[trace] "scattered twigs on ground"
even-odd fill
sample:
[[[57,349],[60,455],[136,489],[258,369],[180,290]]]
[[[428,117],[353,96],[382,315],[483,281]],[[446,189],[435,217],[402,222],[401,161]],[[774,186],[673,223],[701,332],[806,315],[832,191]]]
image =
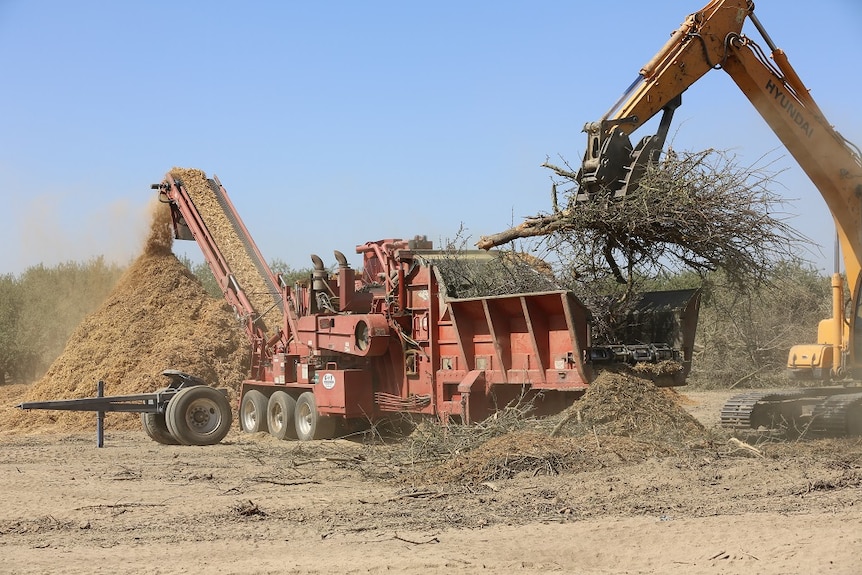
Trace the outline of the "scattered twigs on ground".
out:
[[[765,457],[762,451],[749,444],[738,439],[739,438],[732,437],[727,442],[742,450],[746,451],[755,455],[761,458]]]

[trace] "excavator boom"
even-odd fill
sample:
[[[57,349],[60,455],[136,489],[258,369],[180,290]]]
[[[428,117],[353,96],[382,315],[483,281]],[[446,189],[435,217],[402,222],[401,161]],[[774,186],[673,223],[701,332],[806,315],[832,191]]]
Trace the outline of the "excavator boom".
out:
[[[788,367],[793,378],[836,380],[862,375],[862,310],[860,306],[862,259],[862,160],[859,149],[838,133],[824,115],[784,53],[775,44],[755,15],[752,0],[714,0],[688,17],[652,59],[643,66],[634,82],[600,120],[586,124],[587,145],[578,177],[578,201],[587,201],[606,196],[619,199],[637,188],[649,162],[656,162],[664,145],[674,111],[680,106],[683,92],[712,69],[723,69],[741,90],[818,189],[834,218],[851,302],[845,313],[842,277],[833,277],[833,317],[820,322],[817,344],[795,346],[790,351]],[[831,432],[861,430],[852,420],[862,417],[862,394],[838,393],[826,388],[803,392],[734,398],[721,415],[727,427],[754,427],[806,417],[806,425],[818,426]],[[629,136],[661,111],[662,115],[657,132],[643,137],[633,146]],[[766,49],[742,31],[746,21],[752,23]]]

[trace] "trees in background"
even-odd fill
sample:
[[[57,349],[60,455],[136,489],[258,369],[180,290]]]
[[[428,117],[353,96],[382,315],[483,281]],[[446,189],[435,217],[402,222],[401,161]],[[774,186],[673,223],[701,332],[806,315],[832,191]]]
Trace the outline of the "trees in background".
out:
[[[788,349],[794,344],[815,342],[817,323],[831,314],[830,279],[804,263],[790,260],[774,265],[756,288],[742,291],[719,271],[703,275],[692,272],[665,273],[645,284],[644,289],[675,289],[702,285],[704,290],[691,379],[693,384],[709,387],[782,385]],[[112,290],[124,269],[98,258],[83,263],[69,262],[52,267],[41,265],[31,267],[19,276],[0,275],[0,383],[29,382],[39,378],[62,351],[69,336],[86,315],[98,308]],[[223,297],[207,265],[186,263],[214,297]],[[274,260],[270,265],[274,272],[283,274],[289,283],[308,278],[310,270],[295,270],[281,260]]]
[[[22,359],[23,348],[18,334],[19,328],[19,317],[21,313],[21,287],[12,274],[0,275],[0,384],[4,384],[18,375],[17,371]]]
[[[786,385],[785,367],[791,345],[816,342],[818,322],[831,316],[831,297],[830,278],[822,275],[809,265],[798,261],[783,261],[772,267],[769,276],[754,289],[738,290],[720,271],[704,277],[704,292],[696,339],[696,351],[692,366],[693,383],[707,387],[758,387]]]
[[[18,277],[9,274],[0,276],[0,383],[15,381],[29,382],[41,376],[63,349],[69,336],[86,315],[95,310],[109,294],[124,270],[122,266],[106,263],[102,256],[83,263],[67,262],[50,268],[41,264],[29,268]]]
[[[214,275],[206,262],[195,263],[189,258],[183,255],[179,259],[198,279],[210,295],[216,298],[222,298],[223,294]],[[292,285],[296,282],[308,279],[311,275],[311,268],[296,269],[277,257],[268,264],[273,273],[282,275],[288,285]]]

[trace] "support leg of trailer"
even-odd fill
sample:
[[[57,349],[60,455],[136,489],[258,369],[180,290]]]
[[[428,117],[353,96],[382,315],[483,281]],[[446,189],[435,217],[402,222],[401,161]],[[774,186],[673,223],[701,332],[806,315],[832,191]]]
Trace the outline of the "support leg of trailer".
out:
[[[104,447],[104,423],[105,411],[97,411],[97,424],[96,428],[97,436],[97,447],[100,448]],[[100,379],[97,384],[97,397],[104,397],[104,382]]]

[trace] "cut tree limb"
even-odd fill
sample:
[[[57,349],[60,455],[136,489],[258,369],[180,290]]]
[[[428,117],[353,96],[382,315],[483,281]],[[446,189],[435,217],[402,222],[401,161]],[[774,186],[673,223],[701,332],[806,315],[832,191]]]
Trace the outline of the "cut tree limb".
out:
[[[495,247],[509,243],[517,239],[548,235],[563,229],[567,224],[566,211],[552,215],[532,217],[520,224],[507,230],[487,236],[482,236],[476,245],[481,249],[489,250]]]

